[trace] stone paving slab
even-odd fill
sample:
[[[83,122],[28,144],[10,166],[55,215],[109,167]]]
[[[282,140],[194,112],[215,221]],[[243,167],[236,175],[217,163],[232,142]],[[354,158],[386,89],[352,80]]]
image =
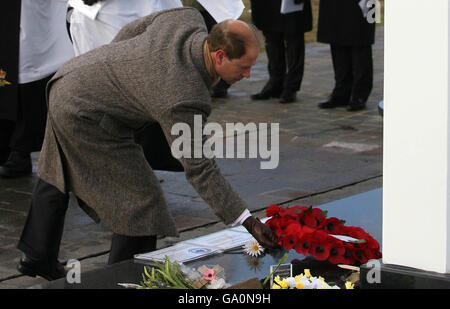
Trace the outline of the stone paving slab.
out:
[[[227,179],[248,204],[250,209],[257,214],[273,203],[294,203],[298,201],[311,205],[366,191],[382,185],[382,163],[383,123],[376,106],[383,96],[383,27],[378,27],[376,42],[373,48],[374,60],[374,87],[366,110],[350,113],[343,108],[328,110],[319,110],[316,104],[327,98],[333,88],[334,82],[329,46],[318,43],[307,44],[305,75],[296,103],[285,105],[279,104],[275,99],[264,101],[251,101],[249,95],[260,90],[268,79],[266,54],[261,54],[252,71],[252,77],[231,87],[228,98],[213,101],[213,111],[209,120],[223,125],[228,122],[279,123],[280,131],[280,164],[276,170],[260,170],[261,159],[217,159],[218,163]],[[16,179],[0,179],[0,288],[14,288],[27,287],[40,282],[41,278],[34,279],[19,275],[15,268],[21,253],[15,248],[25,221],[33,187],[37,177],[33,176]],[[181,232],[181,238],[162,238],[158,243],[158,247],[163,247],[194,235],[206,234],[225,227],[187,182],[183,173],[157,172],[170,209]],[[81,260],[83,269],[90,269],[106,262],[111,232],[96,224],[80,210],[72,198],[67,215],[60,255],[62,262],[74,258]],[[39,153],[33,153],[34,171],[36,170]]]

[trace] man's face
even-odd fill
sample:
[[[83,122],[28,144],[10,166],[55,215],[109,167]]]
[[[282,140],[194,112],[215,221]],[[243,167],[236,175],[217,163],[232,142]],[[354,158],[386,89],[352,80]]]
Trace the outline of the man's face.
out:
[[[255,63],[259,53],[259,48],[248,47],[246,53],[240,58],[235,58],[230,60],[227,56],[225,51],[219,49],[216,53],[216,71],[222,79],[226,81],[229,85],[239,81],[243,78],[249,78],[251,68]]]

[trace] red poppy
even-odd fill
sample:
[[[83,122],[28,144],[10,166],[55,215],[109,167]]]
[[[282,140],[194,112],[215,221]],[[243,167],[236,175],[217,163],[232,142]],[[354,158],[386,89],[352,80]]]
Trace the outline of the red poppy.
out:
[[[296,252],[305,256],[305,258],[308,254],[311,247],[311,240],[306,238],[300,240],[298,240],[294,248]]]
[[[295,237],[291,235],[287,235],[281,238],[280,239],[281,245],[287,250],[291,250],[296,245],[297,241]]]
[[[296,246],[297,244],[298,238],[300,238],[302,234],[302,227],[297,223],[292,223],[288,225],[284,231],[284,237],[282,237],[281,241],[282,245],[286,250],[290,250]]]
[[[364,239],[367,234],[364,230],[358,227],[350,226],[341,226],[341,233],[348,236],[359,239]]]
[[[304,206],[302,206],[296,205],[291,208],[294,209],[297,213],[299,215],[308,209],[310,207]]]
[[[329,263],[336,264],[343,263],[344,259],[345,249],[343,242],[339,240],[335,239],[332,242],[330,249],[330,255],[328,259]]]
[[[356,249],[351,252],[354,259],[358,261],[358,262],[362,264],[367,262],[368,260],[367,256],[365,255],[364,250],[360,249]]]
[[[266,209],[266,215],[267,217],[271,217],[275,215],[279,214],[279,213],[281,209],[278,205],[274,204],[270,206]]]
[[[310,250],[309,253],[317,259],[317,260],[322,261],[326,260],[329,256],[330,255],[331,243],[326,241],[325,242],[319,243],[315,243],[313,242]]]
[[[345,252],[342,257],[342,261],[341,263],[348,265],[353,265],[355,262],[355,260],[351,252],[354,250],[350,243],[344,243]]]
[[[380,247],[379,244],[374,238],[367,234],[365,239],[367,243],[367,247],[373,250],[379,250]]]
[[[280,218],[275,218],[269,219],[266,223],[278,237],[279,237],[283,236],[288,225],[295,221],[287,217],[282,217]]]
[[[305,256],[307,256],[311,247],[314,234],[315,230],[306,226],[302,226],[302,233],[301,237],[298,238],[295,247],[296,252],[297,252]]]
[[[335,217],[330,217],[332,218],[327,218],[324,223],[324,229],[327,233],[331,234],[338,235],[341,233],[341,229],[342,225],[341,220]]]
[[[326,218],[323,214],[322,210],[321,210],[317,208],[312,208],[314,209],[309,209],[303,212],[302,220],[304,224],[312,228],[320,228],[322,227],[324,223]]]
[[[280,216],[285,217],[289,217],[293,219],[296,219],[298,214],[296,210],[286,207],[288,208],[281,209],[279,213]]]
[[[314,230],[312,237],[312,241],[315,243],[322,243],[327,241],[329,236],[325,231],[321,230]]]

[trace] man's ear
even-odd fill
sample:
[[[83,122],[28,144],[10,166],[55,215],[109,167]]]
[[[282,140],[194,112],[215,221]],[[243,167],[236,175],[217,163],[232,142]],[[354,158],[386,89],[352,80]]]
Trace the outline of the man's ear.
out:
[[[223,61],[226,56],[226,54],[224,50],[220,49],[218,49],[215,53],[215,59],[217,64],[220,65],[221,65]]]

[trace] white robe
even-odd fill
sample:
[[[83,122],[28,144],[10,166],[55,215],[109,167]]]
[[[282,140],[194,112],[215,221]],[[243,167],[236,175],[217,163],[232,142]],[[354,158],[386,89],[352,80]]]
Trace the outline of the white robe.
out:
[[[77,56],[100,46],[110,43],[119,31],[127,24],[137,19],[155,12],[183,6],[180,0],[111,0],[100,2],[93,6],[85,6],[81,0],[70,0],[68,4],[74,8],[70,18],[71,25],[70,28],[75,54]]]
[[[66,20],[67,0],[22,0],[21,5],[20,37],[19,58],[19,73],[18,80],[20,84],[28,83],[42,79],[57,71],[64,63],[74,57],[74,54],[66,28]]]

